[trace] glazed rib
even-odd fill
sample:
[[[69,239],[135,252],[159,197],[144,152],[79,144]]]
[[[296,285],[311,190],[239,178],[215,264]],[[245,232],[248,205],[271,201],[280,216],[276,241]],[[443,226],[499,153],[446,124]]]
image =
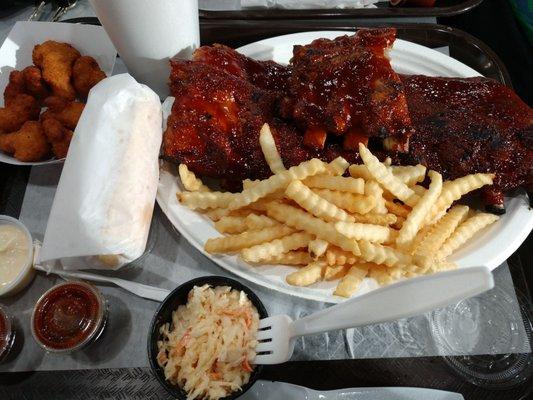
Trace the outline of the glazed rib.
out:
[[[410,119],[401,81],[391,66],[387,54],[395,39],[396,29],[360,29],[355,35],[339,37],[333,40],[319,39],[305,46],[295,46],[291,62],[293,69],[290,80],[291,95],[294,100],[292,115],[297,124],[303,129],[307,131],[306,135],[316,138],[320,135],[317,131],[328,133],[347,136],[347,142],[367,141],[369,137],[377,136],[384,141],[384,146],[391,150],[406,151],[408,147],[408,139],[412,132]],[[318,144],[317,139],[312,140]],[[353,140],[350,136],[358,139]]]
[[[302,144],[301,136],[296,128],[274,117],[276,99],[275,95],[254,85],[241,77],[230,74],[224,70],[204,63],[176,60],[171,63],[172,69],[170,79],[171,92],[175,99],[163,139],[162,158],[174,162],[187,164],[190,169],[199,175],[239,182],[246,178],[255,179],[269,177],[270,171],[262,153],[258,140],[260,128],[265,122],[269,123],[284,161],[291,165],[295,165],[314,156]]]
[[[503,192],[519,187],[524,187],[530,192],[533,186],[533,112],[511,89],[491,79],[485,78],[444,78],[421,76],[402,76],[409,107],[416,134],[411,137],[410,151],[409,156],[412,163],[420,163],[443,174],[446,179],[451,179],[477,172],[492,172],[496,174],[494,185],[484,190],[485,204],[503,208]]]
[[[199,62],[204,63],[223,70],[230,74],[244,79],[256,86],[262,89],[280,94],[288,93],[289,79],[291,72],[291,67],[282,65],[270,60],[266,61],[257,61],[243,55],[231,48],[220,44],[215,44],[212,46],[203,46],[196,50],[193,56],[193,60]]]

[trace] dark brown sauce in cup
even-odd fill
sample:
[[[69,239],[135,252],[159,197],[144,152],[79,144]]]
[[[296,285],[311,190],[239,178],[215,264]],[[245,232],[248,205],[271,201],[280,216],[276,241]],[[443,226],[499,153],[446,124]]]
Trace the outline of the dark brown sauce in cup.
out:
[[[32,332],[35,339],[42,347],[49,351],[72,351],[83,347],[100,335],[105,323],[105,300],[95,287],[84,282],[67,282],[56,286],[45,293],[38,301],[34,309],[32,320]]]

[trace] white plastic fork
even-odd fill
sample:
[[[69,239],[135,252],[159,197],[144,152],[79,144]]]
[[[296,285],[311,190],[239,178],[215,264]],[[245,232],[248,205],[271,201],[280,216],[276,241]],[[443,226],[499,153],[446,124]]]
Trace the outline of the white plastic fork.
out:
[[[260,320],[257,338],[259,342],[256,348],[257,355],[253,364],[276,364],[288,361],[292,355],[296,337],[337,330],[391,321],[420,314],[455,303],[493,288],[494,284],[492,273],[485,267],[472,267],[406,280],[368,293],[294,321],[288,315],[277,315]]]

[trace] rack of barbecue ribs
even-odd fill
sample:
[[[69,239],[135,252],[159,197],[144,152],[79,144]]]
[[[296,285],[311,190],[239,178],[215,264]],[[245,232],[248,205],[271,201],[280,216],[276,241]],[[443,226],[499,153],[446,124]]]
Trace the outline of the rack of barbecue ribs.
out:
[[[343,36],[332,40],[326,39],[318,39],[306,46],[295,46],[291,61],[292,73],[289,79],[290,83],[291,95],[294,100],[291,111],[295,122],[305,131],[304,137],[305,143],[319,149],[324,147],[328,133],[344,136],[344,149],[357,150],[359,141],[368,144],[368,138],[374,136],[382,137],[385,148],[394,151],[407,151],[409,137],[412,133],[411,123],[406,101],[399,76],[394,72],[386,55],[395,40],[396,30],[392,28],[386,29],[364,29],[351,36]]]
[[[230,188],[233,182],[248,178],[254,179],[269,177],[270,171],[259,146],[259,131],[264,122],[269,122],[275,139],[280,146],[280,151],[286,162],[297,164],[315,156],[311,151],[302,145],[300,133],[294,126],[276,118],[274,112],[276,105],[276,97],[274,92],[259,88],[241,76],[234,75],[208,64],[191,61],[182,61],[176,60],[171,62],[171,90],[175,98],[163,140],[163,159],[185,164],[197,174],[226,180]]]
[[[491,79],[479,77],[462,79],[419,76],[402,76],[405,91],[411,116],[416,133],[411,138],[409,157],[409,163],[422,163],[431,169],[441,172],[446,179],[453,179],[476,172],[491,172],[497,174],[494,184],[483,189],[485,203],[492,206],[493,211],[503,211],[503,192],[518,187],[525,187],[530,193],[533,186],[533,111],[509,88]]]
[[[175,163],[184,163],[198,175],[222,179],[228,188],[237,188],[243,178],[255,179],[268,177],[270,173],[259,146],[259,132],[263,123],[269,123],[283,162],[288,168],[314,156],[329,162],[339,154],[351,162],[360,162],[356,149],[359,142],[368,142],[371,149],[383,158],[389,155],[395,163],[421,163],[450,179],[476,172],[495,172],[495,184],[483,192],[485,202],[494,211],[503,212],[503,192],[519,187],[531,191],[533,187],[532,161],[533,127],[533,111],[510,89],[488,78],[438,78],[422,76],[398,76],[392,69],[385,55],[395,39],[395,30],[387,29],[359,30],[355,35],[330,40],[319,39],[306,46],[295,46],[291,65],[283,66],[271,61],[254,61],[225,46],[204,46],[197,50],[192,61],[172,60],[171,65],[170,88],[175,100],[163,139],[162,158]]]

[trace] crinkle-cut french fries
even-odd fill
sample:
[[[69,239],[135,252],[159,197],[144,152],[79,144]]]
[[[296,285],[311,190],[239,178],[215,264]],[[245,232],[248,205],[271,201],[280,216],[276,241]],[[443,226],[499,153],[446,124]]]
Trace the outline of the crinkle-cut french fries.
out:
[[[243,190],[246,189],[248,189],[254,186],[261,181],[259,180],[244,179],[242,182]]]
[[[374,198],[375,203],[373,208],[368,212],[372,212],[376,214],[387,214],[388,210],[386,206],[383,189],[379,185],[376,181],[372,179],[365,182],[365,195]]]
[[[426,220],[426,222],[434,222],[440,218],[452,204],[466,194],[472,191],[480,188],[486,185],[492,185],[495,175],[488,173],[478,173],[469,175],[450,181],[444,182],[440,197],[432,207],[431,211]]]
[[[226,253],[235,252],[244,248],[257,245],[266,242],[288,235],[294,232],[294,229],[286,226],[275,226],[256,231],[248,231],[235,235],[216,238],[207,240],[205,246],[205,250],[209,253]]]
[[[418,185],[413,185],[409,187],[414,191],[417,196],[421,197],[425,194],[427,189],[422,186]]]
[[[344,174],[346,170],[349,166],[349,162],[345,159],[342,157],[337,157],[332,161],[328,164],[326,164],[326,172],[331,175],[336,176],[340,176]]]
[[[271,133],[266,125],[261,133],[261,145],[266,159],[274,174],[266,180],[244,180],[242,193],[210,192],[196,176],[183,165],[179,169],[181,179],[186,192],[178,194],[178,199],[185,205],[202,213],[215,221],[215,228],[225,236],[208,240],[204,248],[211,253],[239,253],[244,260],[254,265],[286,265],[299,268],[285,278],[290,285],[307,286],[322,280],[338,281],[334,294],[346,297],[352,295],[367,276],[384,285],[402,279],[455,268],[446,258],[480,230],[499,218],[493,215],[478,213],[468,218],[469,207],[452,204],[466,193],[492,183],[494,174],[475,174],[447,182],[435,171],[427,171],[424,166],[390,166],[390,160],[382,163],[364,146],[359,146],[363,165],[350,165],[342,156],[328,163],[313,159],[286,170],[282,163]],[[428,189],[418,184],[425,179],[427,173],[431,181]],[[351,177],[342,177],[348,167]]]
[[[457,264],[453,262],[442,262],[441,260],[441,262],[433,264],[432,265],[430,269],[432,273],[433,272],[445,271],[450,270],[457,269]]]
[[[180,164],[178,168],[180,179],[186,191],[196,191],[207,192],[211,190],[203,184],[201,180],[197,178],[195,174],[191,171],[188,168],[185,164]]]
[[[386,226],[394,224],[397,220],[397,216],[391,213],[387,214],[370,214],[372,213],[364,214],[353,213],[349,214],[355,219],[355,222],[368,224],[381,225]]]
[[[416,235],[412,242],[409,250],[409,254],[414,255],[420,245],[424,239],[430,232],[432,228],[432,226],[426,225],[419,230]]]
[[[367,213],[374,208],[376,200],[371,196],[362,195],[345,192],[340,192],[327,189],[320,189],[316,188],[311,190],[319,196],[324,199],[340,208],[352,213],[366,214]]]
[[[252,203],[251,203],[244,207],[252,211],[252,213],[266,213],[267,205],[276,200],[277,199],[275,199],[262,198]],[[238,211],[244,209],[242,208],[240,209],[232,210],[234,211]]]
[[[221,233],[228,233],[230,234],[241,233],[247,230],[246,219],[248,217],[236,216],[225,216],[216,221],[214,225],[216,230]]]
[[[395,223],[390,226],[394,228],[394,229],[398,229],[398,231],[402,227],[405,220],[405,218],[400,216],[397,216],[397,219]]]
[[[323,272],[325,268],[325,263],[321,261],[313,261],[313,262],[304,267],[299,269],[291,274],[287,275],[286,280],[290,285],[297,286],[308,286],[317,282],[322,279]]]
[[[408,265],[412,263],[412,258],[411,256],[393,248],[364,240],[358,241],[361,253],[360,256],[365,261],[377,264],[384,264],[390,267],[402,265]]]
[[[236,198],[236,194],[232,193],[224,192],[198,192],[182,192],[178,194],[178,200],[183,204],[192,209],[199,209],[222,208],[226,207],[232,200]]]
[[[262,151],[266,161],[269,167],[274,174],[278,173],[286,169],[283,164],[282,160],[277,149],[276,144],[271,132],[269,125],[266,122],[262,127],[260,131],[259,140]]]
[[[304,232],[297,232],[269,242],[259,244],[242,250],[241,253],[243,259],[249,262],[256,263],[293,250],[308,246],[308,243],[314,238],[311,234]]]
[[[354,219],[345,211],[315,193],[300,181],[297,180],[290,183],[287,188],[285,193],[287,197],[293,200],[301,207],[315,216],[323,219],[328,222],[339,221],[353,221]]]
[[[386,189],[399,199],[409,205],[413,206],[418,200],[415,192],[393,174],[393,172],[383,165],[361,142],[359,145],[359,151],[362,159],[369,172],[372,174],[373,178],[377,181]]]
[[[369,181],[374,179],[372,175],[364,164],[351,164],[348,169],[351,176],[351,177],[356,178],[361,178],[366,181]]]
[[[333,225],[311,215],[302,210],[288,205],[277,203],[271,203],[267,209],[267,214],[271,217],[295,229],[309,232],[317,237],[337,246],[356,255],[360,254],[358,243],[337,232]]]
[[[204,212],[204,216],[205,215],[213,221],[217,221],[226,216],[230,215],[231,211],[226,208],[214,208],[216,209],[211,209]]]
[[[323,281],[331,281],[341,279],[346,274],[350,267],[349,265],[342,265],[334,266],[326,265],[324,271]]]
[[[456,205],[449,210],[436,224],[430,227],[426,227],[426,234],[422,237],[418,238],[418,244],[414,250],[414,259],[417,264],[424,268],[428,268],[434,259],[435,253],[444,243],[457,227],[467,216],[469,209],[469,207],[462,205]],[[417,240],[414,241],[416,244]]]
[[[464,222],[458,226],[456,230],[450,235],[436,255],[436,260],[441,261],[451,254],[458,248],[468,241],[476,233],[485,227],[493,223],[500,218],[496,215],[485,213],[477,213],[477,214],[469,218]]]
[[[366,224],[351,222],[339,221],[335,223],[335,227],[338,232],[352,239],[361,240],[367,240],[371,242],[382,243],[390,239],[391,233],[390,228],[379,225]]]
[[[328,247],[329,243],[326,241],[322,239],[315,238],[308,243],[308,251],[311,257],[315,260],[324,255]]]
[[[260,215],[252,213],[245,217],[245,225],[248,230],[259,230],[268,227],[274,226],[280,224],[277,221],[265,215]]]
[[[420,164],[414,166],[394,166],[390,167],[394,175],[404,183],[409,186],[415,185],[416,183],[421,182],[425,179],[426,171],[426,167]]]
[[[336,265],[349,265],[354,264],[361,261],[361,259],[357,257],[351,252],[347,252],[335,246],[329,246],[325,256],[327,264],[331,266]]]
[[[442,189],[442,176],[438,173],[434,171],[430,171],[429,174],[431,181],[429,188],[416,204],[408,215],[399,232],[396,242],[399,248],[408,248],[422,225],[432,206],[440,194]]]
[[[415,264],[413,264],[402,267],[401,272],[402,270],[402,274],[405,278],[409,278],[419,276],[425,273],[422,269],[422,268]]]
[[[341,279],[336,288],[334,292],[335,295],[345,297],[350,297],[358,288],[361,283],[368,273],[368,264],[359,264],[351,265],[345,276]]]
[[[261,261],[261,264],[281,264],[295,266],[301,266],[306,265],[312,262],[313,260],[307,251],[290,251],[286,253],[280,254]]]
[[[357,178],[352,178],[339,176],[321,175],[316,175],[311,177],[307,178],[303,182],[307,187],[334,190],[343,192],[347,192],[359,194],[364,194],[365,183],[363,179]]]
[[[245,217],[251,214],[257,212],[250,208],[247,207],[235,210],[230,210],[226,208],[219,208],[203,210],[198,210],[213,221],[218,221],[222,218],[227,216],[238,217]],[[266,209],[266,207],[263,208]]]
[[[276,174],[265,180],[261,181],[254,186],[239,193],[229,204],[228,208],[232,210],[240,208],[252,203],[269,194],[285,188],[292,180],[301,180],[318,173],[322,173],[326,171],[326,167],[323,162],[317,159],[311,159],[289,169]]]
[[[386,200],[385,203],[387,210],[392,213],[398,217],[407,218],[407,217],[410,213],[412,209],[407,206],[402,204],[396,203],[395,202],[390,200]]]
[[[394,246],[394,242],[395,243],[399,233],[399,230],[393,229],[394,228],[389,228],[389,233],[388,237],[385,241],[380,244],[382,244],[390,246]]]
[[[384,267],[380,265],[377,265],[369,269],[369,277],[377,281],[380,285],[384,286],[392,283],[394,279],[390,273],[388,268]]]

